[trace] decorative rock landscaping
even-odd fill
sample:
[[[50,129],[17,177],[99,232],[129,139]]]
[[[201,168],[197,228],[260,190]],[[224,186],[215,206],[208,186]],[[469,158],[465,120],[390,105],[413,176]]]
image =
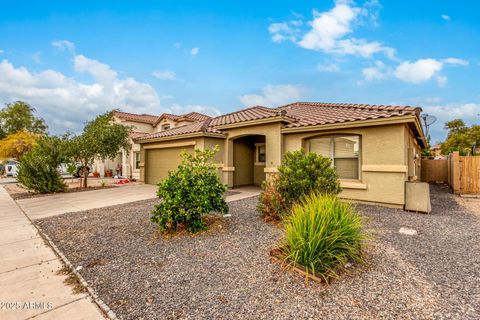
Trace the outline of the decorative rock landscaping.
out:
[[[263,319],[336,318],[340,319],[367,318],[425,319],[438,318],[478,319],[480,315],[480,253],[480,217],[457,203],[454,197],[435,185],[432,189],[433,214],[429,215],[410,213],[399,210],[373,206],[358,205],[372,239],[368,248],[366,266],[352,268],[329,286],[311,282],[307,285],[304,279],[295,273],[282,270],[278,265],[271,262],[269,251],[281,238],[282,230],[274,225],[263,222],[256,209],[257,197],[229,203],[231,217],[214,219],[209,231],[192,236],[187,234],[167,238],[159,234],[155,225],[147,218],[156,200],[147,200],[105,208],[66,214],[36,221],[75,266],[83,266],[79,272],[105,303],[122,319],[190,318],[195,319]],[[398,232],[402,226],[418,231],[415,236],[407,236]]]

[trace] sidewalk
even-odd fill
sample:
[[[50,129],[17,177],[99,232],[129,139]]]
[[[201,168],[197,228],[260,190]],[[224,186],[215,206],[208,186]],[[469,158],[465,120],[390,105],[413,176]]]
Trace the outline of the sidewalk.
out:
[[[67,319],[71,320],[80,319],[105,319],[102,313],[86,294],[72,294],[72,287],[68,286],[63,283],[66,276],[55,274],[58,270],[62,268],[62,264],[51,248],[45,244],[35,228],[0,184],[0,305],[0,319]]]

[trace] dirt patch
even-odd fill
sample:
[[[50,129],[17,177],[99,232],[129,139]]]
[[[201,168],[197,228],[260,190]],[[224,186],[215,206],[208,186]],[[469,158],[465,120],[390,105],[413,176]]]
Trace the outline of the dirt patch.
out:
[[[72,287],[72,290],[74,294],[78,294],[87,292],[87,288],[82,285],[79,279],[75,273],[68,267],[64,266],[59,270],[57,272],[58,275],[66,275],[67,277],[64,281],[65,284]]]
[[[38,193],[30,191],[24,188],[18,184],[4,184],[4,188],[14,200],[18,200],[50,196],[61,193]],[[64,193],[82,192],[98,190],[103,189],[114,188],[118,186],[108,185],[106,186],[94,186],[85,188],[75,187],[65,189]]]

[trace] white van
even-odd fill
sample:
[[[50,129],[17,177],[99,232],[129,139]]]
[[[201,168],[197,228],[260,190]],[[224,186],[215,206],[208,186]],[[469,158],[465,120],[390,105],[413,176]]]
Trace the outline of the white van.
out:
[[[9,176],[16,177],[18,173],[19,162],[14,160],[7,160],[5,164],[5,171],[4,176]]]

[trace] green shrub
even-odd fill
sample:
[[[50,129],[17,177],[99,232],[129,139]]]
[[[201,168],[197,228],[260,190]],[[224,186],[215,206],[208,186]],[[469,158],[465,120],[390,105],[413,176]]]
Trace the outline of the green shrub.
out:
[[[151,214],[151,220],[159,225],[161,231],[176,231],[180,225],[184,225],[192,233],[206,229],[206,225],[202,218],[203,215],[214,211],[226,214],[229,211],[223,195],[227,187],[221,183],[217,175],[217,169],[210,161],[219,149],[217,145],[214,149],[201,150],[196,148],[193,155],[182,152],[182,162],[177,170],[169,172],[169,176],[158,184],[158,189],[157,196],[161,198],[162,202],[156,205]]]
[[[65,140],[57,137],[50,137],[46,136],[39,139],[35,147],[22,156],[18,173],[17,180],[26,187],[39,193],[43,193],[60,192],[64,191],[66,187],[58,170],[59,165],[66,160],[65,156],[63,152],[64,148]]]
[[[341,201],[334,195],[324,195],[314,192],[307,196],[300,202],[293,206],[292,213],[285,226],[285,236],[281,248],[287,259],[303,266],[308,270],[319,275],[328,282],[332,277],[336,277],[338,272],[344,269],[347,262],[362,262],[362,244],[366,238],[362,231],[362,220],[350,204]]]
[[[326,194],[338,194],[341,190],[337,175],[334,169],[331,165],[331,160],[315,153],[306,153],[302,150],[295,151],[286,153],[282,165],[278,168],[279,172],[279,176],[277,188],[287,202],[292,204],[313,191]]]
[[[299,150],[286,153],[283,160],[282,165],[277,168],[279,172],[277,178],[265,184],[264,191],[260,196],[259,208],[266,220],[278,220],[289,213],[292,205],[313,191],[325,194],[338,194],[341,190],[337,175],[334,169],[331,165],[331,160],[314,153],[305,153],[304,150]]]

